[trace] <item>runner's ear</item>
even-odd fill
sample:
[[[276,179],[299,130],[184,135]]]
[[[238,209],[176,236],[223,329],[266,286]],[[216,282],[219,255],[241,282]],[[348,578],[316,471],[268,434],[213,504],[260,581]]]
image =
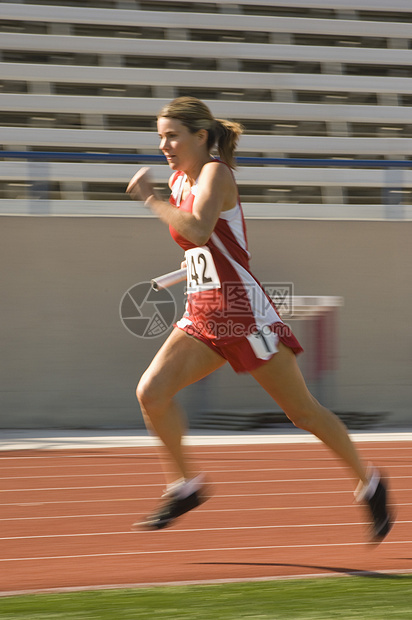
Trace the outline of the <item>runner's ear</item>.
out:
[[[197,132],[197,136],[199,137],[199,143],[200,145],[207,144],[208,138],[208,131],[205,129],[201,129]]]

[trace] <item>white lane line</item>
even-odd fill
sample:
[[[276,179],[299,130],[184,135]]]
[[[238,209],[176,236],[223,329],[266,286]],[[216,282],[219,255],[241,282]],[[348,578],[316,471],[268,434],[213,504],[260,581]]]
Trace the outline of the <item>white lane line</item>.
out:
[[[293,548],[301,549],[324,548],[347,547],[366,547],[369,545],[364,541],[352,542],[338,543],[334,542],[313,544],[304,544],[300,545],[296,544],[240,547],[195,548],[187,549],[165,550],[137,551],[118,552],[87,554],[79,554],[55,556],[46,556],[14,558],[0,558],[0,562],[12,562],[49,560],[76,559],[96,557],[114,557],[131,556],[183,554],[189,554],[206,552],[211,553],[234,551],[247,551],[270,550],[283,549],[287,550]],[[412,540],[385,540],[385,547],[392,545],[401,545],[412,544]]]
[[[40,488],[36,487],[30,488],[4,489],[1,490],[2,493],[14,493],[48,491],[88,490],[119,488],[124,488],[163,487],[165,483],[149,483],[147,484],[129,484],[107,485],[80,486],[66,487],[45,487]],[[232,481],[213,481],[211,486],[229,485],[262,484],[306,483],[315,482],[313,483],[330,482],[352,482],[352,478],[340,477],[338,478],[303,478],[281,479],[250,480]],[[396,480],[407,479],[412,479],[412,476],[396,476]]]
[[[226,460],[219,457],[209,460],[196,456],[199,468],[206,468],[220,467],[217,469],[209,469],[213,471],[221,472],[244,471],[263,471],[267,470],[284,471],[315,469],[343,469],[335,458],[306,458],[299,455],[290,458],[236,459]],[[127,464],[118,462],[110,463],[95,463],[91,462],[83,463],[57,464],[48,458],[49,463],[36,465],[31,462],[24,465],[16,465],[0,464],[0,472],[6,474],[18,473],[22,471],[51,470],[57,471],[62,470],[67,471],[69,466],[71,472],[77,470],[82,471],[86,468],[93,471],[101,469],[114,470],[127,467],[126,474],[149,475],[158,475],[164,473],[159,460],[156,464],[147,462],[143,463],[136,461]],[[394,468],[411,467],[412,459],[400,456],[391,456],[379,455],[379,460],[374,461],[376,466],[386,468]],[[279,463],[287,462],[298,463],[303,466],[279,466]],[[266,467],[257,467],[263,461]],[[370,456],[366,454],[366,459],[373,460]],[[113,473],[113,475],[120,475],[124,472]],[[89,475],[97,475],[93,473]]]
[[[38,520],[45,521],[43,520],[64,519],[76,519],[87,518],[106,517],[110,517],[131,516],[136,515],[136,512],[130,512],[125,513],[101,513],[87,514],[65,515],[41,516],[28,517],[4,518],[0,518],[0,522],[3,521],[19,521]]]
[[[203,508],[202,513],[206,513],[247,512],[269,512],[295,510],[302,510],[306,511],[313,510],[329,510],[344,509],[353,510],[355,504],[347,504],[343,505],[330,505],[308,506],[298,505],[300,506],[287,506],[244,508],[211,509]],[[101,517],[112,517],[131,516],[136,515],[136,511],[132,512],[106,513],[71,514],[55,515],[42,515],[27,517],[14,517],[0,518],[0,522],[6,521],[22,521],[70,519],[94,518]],[[398,503],[389,505],[399,508],[412,506],[412,503]]]
[[[167,534],[174,533],[188,533],[211,532],[249,530],[274,529],[285,528],[289,529],[325,527],[358,526],[364,525],[364,523],[359,523],[353,522],[351,523],[310,524],[290,525],[279,525],[245,526],[223,527],[180,529],[167,530]],[[122,535],[135,536],[137,533],[131,530],[125,531],[99,532],[59,534],[53,534],[24,536],[0,537],[0,541],[46,539],[75,538],[104,536],[118,536]],[[411,521],[407,521],[406,523],[411,523]]]
[[[0,506],[34,506],[54,504],[66,504],[89,503],[99,503],[133,501],[131,502],[150,501],[154,501],[158,498],[152,497],[132,497],[128,498],[112,498],[92,499],[70,500],[41,501],[33,502],[20,502],[0,503]],[[241,498],[245,497],[249,498],[287,496],[296,496],[296,492],[290,492],[255,493],[233,494],[225,494],[213,495],[213,498]],[[348,491],[337,490],[323,491],[314,490],[316,491],[299,491],[299,496],[308,495],[325,495],[346,493]],[[395,493],[406,492],[410,493],[412,489],[409,488],[405,489],[393,489]]]
[[[275,466],[281,461],[286,461],[292,459],[281,459],[277,456],[272,459],[268,458],[259,458],[253,459],[249,458],[246,460],[241,458],[228,460],[215,458],[212,463],[204,460],[204,465],[209,466],[218,462],[221,467],[225,464],[230,465],[234,462],[238,462],[242,465],[265,462],[274,463]],[[132,463],[115,462],[111,463],[106,462],[102,463],[87,463],[87,469],[110,467],[110,468],[131,466],[138,467],[144,466],[149,468],[154,469],[152,461],[143,462],[135,458]],[[45,464],[41,465],[34,465],[30,463],[25,465],[13,465],[1,467],[3,471],[16,470],[56,469],[62,469],[67,470],[67,464],[57,464],[53,463],[50,465]],[[315,458],[300,458],[298,462],[308,462],[307,469],[313,461],[320,462],[325,462],[324,468],[328,468],[328,463],[337,461],[332,457],[317,457]],[[70,463],[71,472],[75,468],[84,469],[85,465],[81,463]],[[160,463],[155,463],[159,468],[157,473],[163,473]],[[200,457],[200,462],[203,462]],[[49,456],[49,461],[51,460]]]
[[[323,506],[302,506],[274,507],[240,508],[218,509],[210,509],[204,508],[201,513],[205,513],[246,512],[252,512],[288,510],[309,510],[344,509],[346,508],[353,509],[353,504],[349,504],[345,505]],[[54,515],[23,517],[14,517],[0,518],[0,522],[5,521],[22,521],[33,520],[62,519],[108,517],[115,517],[135,515],[136,512],[123,512],[119,513],[98,513],[67,515]],[[402,506],[410,506],[411,504],[397,504],[397,507]]]
[[[124,488],[129,488],[152,487],[164,487],[164,484],[158,483],[152,483],[150,484],[132,484],[91,486],[58,487],[49,487],[39,488],[35,487],[31,488],[11,489],[2,489],[0,493],[12,493],[48,491],[57,491],[80,490],[94,490],[101,489]]]
[[[95,473],[89,474],[77,474],[73,473],[67,474],[56,474],[0,477],[0,480],[16,480],[33,479],[56,478],[85,478],[111,476],[145,476],[164,476],[164,470],[156,472],[145,472],[139,471]],[[333,470],[342,471],[342,466],[333,466],[311,467],[288,467],[250,468],[246,467],[243,469],[239,468],[233,469],[211,469],[206,473],[215,474],[242,473],[269,472],[290,472],[311,471],[329,471]],[[390,465],[389,468],[391,471],[397,468],[405,469],[411,466],[408,464],[401,464],[397,465]],[[342,479],[349,479],[342,473]]]
[[[124,476],[141,476],[145,477],[150,476],[155,476],[164,477],[164,473],[163,470],[158,472],[111,472],[103,473],[81,474],[69,473],[71,474],[59,474],[24,476],[16,476],[0,477],[0,480],[16,480],[33,479],[56,478],[87,478],[115,476],[117,477]],[[264,468],[224,469],[218,470],[212,469],[206,473],[214,474],[243,473],[268,472],[272,473],[286,471],[294,471],[298,472],[311,470],[312,471],[318,470],[322,471],[329,470],[327,471],[334,470],[342,471],[342,467],[325,467],[275,468]],[[342,479],[349,479],[343,475],[342,475]],[[395,466],[405,468],[408,466]]]
[[[257,530],[268,529],[273,530],[280,529],[325,528],[329,527],[364,526],[364,522],[335,522],[329,523],[312,524],[308,523],[298,524],[277,524],[250,526],[210,527],[200,528],[175,528],[172,530],[166,530],[165,533],[169,535],[180,533],[220,532],[224,531]],[[128,529],[127,531],[114,531],[92,532],[57,534],[31,535],[23,536],[0,537],[0,541],[21,540],[52,539],[85,537],[106,536],[134,535],[137,533]],[[407,524],[411,524],[412,520],[397,520],[395,525]]]
[[[32,479],[55,478],[80,478],[84,477],[89,478],[93,477],[114,476],[163,476],[165,472],[163,470],[158,472],[144,472],[140,471],[132,472],[112,472],[102,473],[80,474],[71,473],[67,474],[34,475],[26,476],[16,476],[0,477],[0,480],[17,480]],[[321,470],[319,471],[329,470],[335,470],[342,471],[342,467],[327,467],[297,467],[279,468],[275,467],[263,468],[252,468],[220,469],[218,470],[212,469],[206,473],[214,474],[243,473],[268,472],[272,473],[285,471],[308,471],[309,468],[312,471]],[[408,466],[399,465],[397,466],[391,466],[391,469],[395,467],[401,467],[405,468]]]
[[[177,529],[167,530],[167,534],[185,533],[189,533],[233,531],[256,530],[268,529],[272,530],[277,529],[294,529],[340,527],[353,526],[364,526],[364,522],[346,522],[342,523],[301,524],[286,524],[249,526],[215,527],[203,528]],[[80,533],[58,534],[53,534],[22,536],[0,537],[0,541],[32,540],[43,539],[77,538],[107,536],[124,536],[122,535],[132,536],[137,533],[130,530],[125,531],[97,532]],[[397,525],[402,524],[410,524],[412,521],[396,521]]]

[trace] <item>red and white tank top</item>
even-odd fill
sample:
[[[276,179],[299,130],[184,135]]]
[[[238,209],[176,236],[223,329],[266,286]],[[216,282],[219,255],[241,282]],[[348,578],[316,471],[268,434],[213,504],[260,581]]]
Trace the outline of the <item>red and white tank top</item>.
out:
[[[249,263],[250,255],[248,249],[245,223],[239,197],[237,203],[232,209],[222,212],[210,237],[204,246],[197,246],[180,235],[173,227],[169,227],[172,237],[185,251],[185,257],[187,264],[187,300],[186,311],[183,317],[176,325],[184,329],[190,327],[194,334],[198,333],[218,344],[228,344],[253,333],[258,332],[277,323],[283,325],[274,305],[250,270]],[[181,198],[187,175],[182,172],[176,172],[172,179],[170,203],[177,207],[191,213],[196,196],[197,184],[193,186],[190,194],[182,202]]]

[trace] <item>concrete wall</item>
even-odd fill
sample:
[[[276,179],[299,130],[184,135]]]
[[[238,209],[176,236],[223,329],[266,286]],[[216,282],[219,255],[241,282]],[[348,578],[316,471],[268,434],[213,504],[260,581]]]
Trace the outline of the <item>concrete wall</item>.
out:
[[[0,219],[1,295],[0,345],[1,349],[0,392],[1,428],[65,427],[91,428],[142,426],[142,419],[135,397],[135,383],[165,338],[139,339],[124,329],[119,316],[119,304],[125,292],[133,285],[179,266],[183,253],[171,240],[164,225],[152,218],[42,217],[4,217]],[[388,411],[394,424],[409,424],[412,401],[411,272],[412,259],[411,222],[268,220],[247,220],[253,272],[264,282],[292,281],[297,295],[338,295],[344,297],[345,305],[339,311],[339,368],[336,374],[335,407],[342,411]],[[251,378],[238,377],[227,367],[212,378],[185,391],[181,398],[193,417],[201,397],[204,407],[228,409],[274,409],[273,404]],[[183,309],[183,286],[174,288],[179,314]]]

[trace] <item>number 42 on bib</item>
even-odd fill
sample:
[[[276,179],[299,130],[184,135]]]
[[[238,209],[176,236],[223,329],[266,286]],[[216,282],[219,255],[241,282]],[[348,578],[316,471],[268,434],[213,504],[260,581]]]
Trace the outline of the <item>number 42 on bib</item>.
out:
[[[209,249],[205,246],[201,246],[186,251],[185,256],[187,267],[187,292],[191,293],[220,288],[221,284],[212,255]]]

